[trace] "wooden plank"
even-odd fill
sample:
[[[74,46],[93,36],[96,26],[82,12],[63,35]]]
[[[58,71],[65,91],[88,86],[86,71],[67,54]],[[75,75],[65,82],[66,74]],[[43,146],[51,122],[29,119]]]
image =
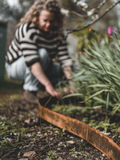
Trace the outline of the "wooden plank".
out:
[[[110,160],[120,160],[120,147],[108,137],[88,125],[87,124],[80,121],[66,116],[53,111],[48,109],[44,107],[39,103],[38,104],[38,113],[41,118],[54,125],[62,129],[65,128],[65,130],[84,139],[91,144],[96,148],[106,155]]]

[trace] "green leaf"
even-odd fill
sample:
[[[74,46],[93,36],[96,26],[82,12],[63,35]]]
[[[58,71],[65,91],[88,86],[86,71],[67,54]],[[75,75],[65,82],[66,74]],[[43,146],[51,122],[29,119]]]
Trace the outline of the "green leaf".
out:
[[[87,88],[92,87],[97,87],[104,88],[109,87],[109,85],[103,84],[95,84],[87,86]]]
[[[106,105],[107,102],[104,100],[100,98],[96,97],[93,98],[93,99],[98,101],[98,102]],[[114,104],[113,106],[110,102],[109,105],[110,106],[114,107]]]
[[[97,109],[102,107],[100,104],[99,106],[89,107],[72,107],[66,110],[66,112],[74,111],[78,110],[87,109],[91,109],[89,110],[93,109]]]
[[[104,90],[103,88],[102,90],[101,90],[94,94],[84,101],[83,102],[79,102],[81,103],[85,102],[94,97],[97,95],[101,94]]]
[[[108,91],[107,97],[106,110],[108,110],[109,100],[109,93]]]
[[[78,93],[74,93],[76,94],[71,94],[63,97],[62,99],[72,97],[76,96],[80,96],[84,94]]]

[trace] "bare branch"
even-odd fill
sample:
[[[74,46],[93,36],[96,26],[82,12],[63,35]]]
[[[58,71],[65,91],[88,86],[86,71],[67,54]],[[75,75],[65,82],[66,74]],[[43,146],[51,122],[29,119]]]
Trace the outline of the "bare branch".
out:
[[[96,13],[98,13],[98,12],[104,4],[106,4],[108,0],[104,0],[103,2],[99,4],[97,8],[94,8],[90,9],[93,10],[93,13],[87,16],[90,17]],[[88,11],[86,10],[87,13],[91,11]]]
[[[97,8],[96,7],[94,12],[96,12],[96,9],[98,11],[103,5],[107,3],[108,0],[102,0],[104,1],[100,3]],[[84,9],[82,9],[83,11],[88,12],[88,10]],[[94,13],[93,12],[93,14],[94,14]]]
[[[108,0],[104,0],[103,2],[99,4],[99,6],[95,9],[98,10],[103,6],[103,5],[107,3]]]
[[[91,16],[97,11],[98,13],[98,10],[109,0],[104,0],[103,2],[99,4],[97,8],[95,8],[93,13],[90,15],[86,14],[88,15],[83,15],[78,13],[74,11],[70,11],[70,13],[72,13],[79,17],[84,18],[90,17]],[[84,9],[84,12],[89,12],[89,11]],[[83,9],[82,8],[82,10],[83,10]]]
[[[88,15],[83,15],[78,13],[74,11],[70,11],[70,13],[72,13],[76,15],[77,16],[78,16],[82,18],[88,17]]]
[[[86,28],[87,28],[95,23],[108,13],[108,12],[118,4],[120,3],[120,0],[119,1],[110,6],[103,14],[99,16],[100,17],[91,22],[87,25],[83,27],[80,28],[76,27],[79,29],[73,29],[72,30],[70,29],[65,30],[67,31],[67,37],[69,33],[70,35],[70,33],[80,31],[85,29]]]

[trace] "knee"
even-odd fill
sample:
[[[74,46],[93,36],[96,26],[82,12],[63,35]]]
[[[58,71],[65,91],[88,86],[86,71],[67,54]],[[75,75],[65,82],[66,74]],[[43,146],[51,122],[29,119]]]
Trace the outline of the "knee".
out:
[[[38,51],[40,58],[41,59],[45,59],[49,57],[47,50],[43,48],[39,49]]]
[[[50,58],[48,53],[46,49],[42,48],[38,50],[38,51],[40,58],[40,63],[44,63],[45,65],[45,63],[48,64],[50,63]]]

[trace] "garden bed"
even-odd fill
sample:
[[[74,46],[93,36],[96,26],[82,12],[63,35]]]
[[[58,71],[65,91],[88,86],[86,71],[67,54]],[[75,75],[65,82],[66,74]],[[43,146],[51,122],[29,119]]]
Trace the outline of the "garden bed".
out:
[[[4,90],[4,93],[1,89],[0,94],[0,152],[0,159],[7,159],[11,160],[18,159],[25,160],[32,159],[37,160],[41,159],[42,160],[48,159],[70,160],[74,159],[89,160],[107,160],[108,158],[102,153],[86,141],[81,138],[76,136],[49,123],[38,117],[37,106],[20,101],[21,91],[19,90]],[[100,109],[93,110],[83,109],[74,111],[70,111],[71,103],[69,104],[64,102],[53,104],[52,102],[47,105],[50,109],[82,121],[92,126],[92,127],[96,127],[114,141],[120,147],[120,127],[119,114],[116,113],[109,121],[106,117],[106,113]],[[101,123],[106,120],[104,127]],[[108,117],[112,117],[110,113],[108,113]],[[41,101],[42,105],[45,101]]]

